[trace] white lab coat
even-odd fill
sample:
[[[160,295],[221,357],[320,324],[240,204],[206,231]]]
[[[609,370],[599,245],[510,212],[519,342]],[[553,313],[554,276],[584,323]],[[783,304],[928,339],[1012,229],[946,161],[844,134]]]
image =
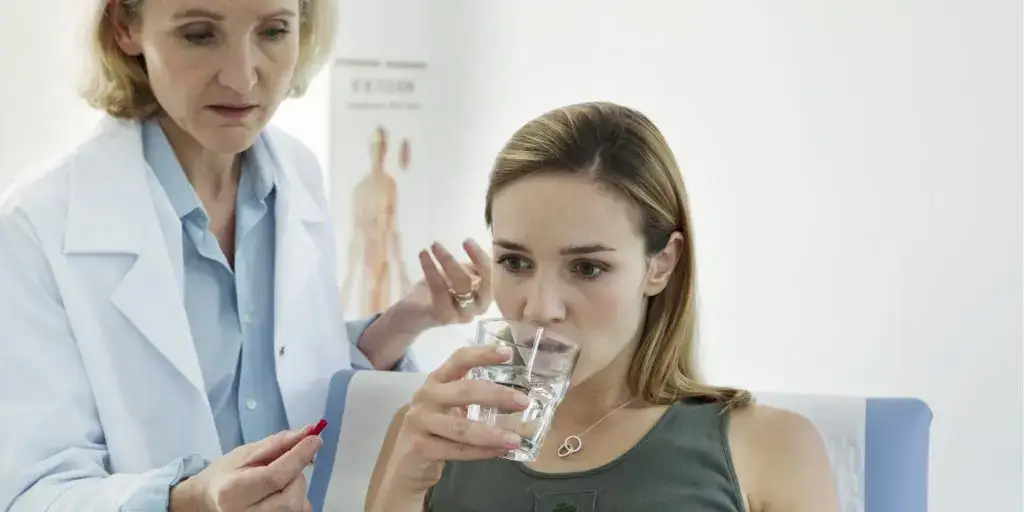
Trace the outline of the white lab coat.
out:
[[[193,452],[214,460],[222,453],[183,305],[183,270],[180,222],[143,157],[140,124],[106,118],[94,135],[60,163],[32,181],[16,187],[0,200],[0,510],[36,511],[115,511],[140,481],[138,476]],[[274,305],[277,378],[290,425],[294,428],[314,422],[323,414],[329,379],[337,370],[350,367],[350,347],[339,306],[332,225],[317,160],[301,143],[275,128],[266,129],[268,147],[277,160],[277,244]]]

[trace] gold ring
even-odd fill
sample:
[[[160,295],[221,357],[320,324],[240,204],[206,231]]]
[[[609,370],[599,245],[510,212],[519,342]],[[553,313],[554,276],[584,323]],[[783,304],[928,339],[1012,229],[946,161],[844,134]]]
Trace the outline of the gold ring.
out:
[[[469,292],[463,293],[459,293],[453,288],[449,288],[448,291],[459,308],[466,308],[476,302],[480,279],[476,278],[471,281],[471,288]]]
[[[456,304],[460,308],[466,308],[475,303],[477,294],[474,290],[467,293],[458,293],[453,289],[449,289],[449,292]]]

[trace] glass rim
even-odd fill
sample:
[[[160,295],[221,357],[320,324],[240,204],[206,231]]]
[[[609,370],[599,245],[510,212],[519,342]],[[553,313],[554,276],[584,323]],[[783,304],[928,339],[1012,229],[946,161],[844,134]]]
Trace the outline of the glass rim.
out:
[[[488,317],[477,320],[477,340],[481,339],[485,334],[494,336],[498,334],[486,328],[490,325],[502,324],[528,326],[534,329],[534,333],[533,340],[539,337],[543,340],[560,345],[569,349],[573,352],[579,353],[581,349],[580,345],[574,341],[559,333],[550,329],[529,321],[515,320],[511,320],[499,317]],[[524,348],[532,349],[534,347],[513,340],[506,343]],[[549,332],[551,336],[546,336]]]

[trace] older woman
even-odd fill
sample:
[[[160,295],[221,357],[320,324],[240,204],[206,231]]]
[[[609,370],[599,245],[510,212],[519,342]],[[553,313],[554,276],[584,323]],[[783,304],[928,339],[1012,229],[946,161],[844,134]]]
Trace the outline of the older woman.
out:
[[[114,0],[98,3],[93,26],[96,73],[85,98],[109,114],[99,130],[53,169],[14,190],[0,205],[0,436],[0,510],[306,510],[304,470],[321,443],[302,427],[319,419],[331,374],[352,364],[384,370],[409,367],[404,350],[419,332],[436,325],[467,320],[487,307],[490,285],[474,273],[489,257],[471,241],[464,246],[474,264],[462,265],[440,245],[419,254],[427,280],[380,316],[346,324],[340,317],[333,232],[317,160],[300,142],[266,125],[284,97],[301,95],[330,50],[333,17],[328,0]]]

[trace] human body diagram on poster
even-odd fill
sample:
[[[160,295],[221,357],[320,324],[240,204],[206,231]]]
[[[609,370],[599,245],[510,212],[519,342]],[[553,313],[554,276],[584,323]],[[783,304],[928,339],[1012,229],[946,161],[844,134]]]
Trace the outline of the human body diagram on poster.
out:
[[[395,177],[387,170],[388,132],[382,125],[374,129],[370,146],[371,170],[356,183],[352,190],[351,201],[351,216],[354,221],[352,236],[348,243],[345,273],[342,283],[341,296],[342,307],[347,310],[351,302],[356,279],[362,283],[355,307],[361,315],[372,315],[383,311],[398,298],[408,293],[412,287],[402,255],[401,237],[397,224],[398,189]],[[408,140],[403,140],[400,146],[399,165],[404,171],[411,161],[411,150]]]

